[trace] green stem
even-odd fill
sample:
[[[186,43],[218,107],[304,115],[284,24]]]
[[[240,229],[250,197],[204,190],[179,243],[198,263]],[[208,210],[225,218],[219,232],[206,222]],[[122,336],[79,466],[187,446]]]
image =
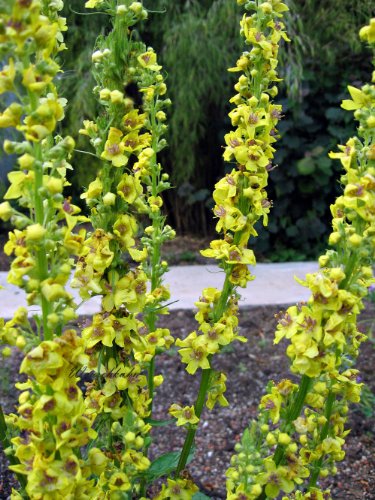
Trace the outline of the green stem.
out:
[[[206,397],[213,368],[202,370],[200,386],[196,402],[194,406],[196,416],[200,418],[206,398]],[[228,299],[233,290],[233,285],[229,282],[230,270],[227,270],[222,292],[219,300],[213,312],[213,321],[216,322],[221,318],[226,307]],[[182,450],[176,472],[176,476],[178,477],[185,467],[194,441],[197,430],[197,425],[188,430]]]
[[[42,226],[44,226],[44,213],[43,200],[40,193],[40,189],[44,186],[43,185],[42,154],[40,144],[36,143],[34,147],[35,157],[36,157],[35,176],[34,202],[35,212],[35,221]],[[50,304],[41,292],[41,298],[42,316],[44,340],[52,340],[53,334],[49,329],[48,320],[48,316],[50,312]],[[48,265],[47,256],[43,248],[39,248],[36,253],[37,261],[38,277],[41,282],[48,278]]]
[[[178,477],[184,469],[186,465],[192,446],[194,442],[198,426],[192,426],[188,431],[185,440],[176,471],[176,477]],[[209,369],[202,370],[201,381],[198,396],[195,405],[195,413],[198,418],[200,418],[203,409],[210,380],[211,375],[213,371],[211,368]]]
[[[33,147],[34,148],[35,164],[34,204],[36,222],[42,226],[44,226],[44,214],[43,199],[40,193],[40,191],[43,186],[43,169],[42,165],[43,159],[41,144],[36,142]],[[54,334],[49,330],[48,320],[48,316],[50,312],[50,304],[41,292],[42,324],[43,322],[43,334],[45,340],[52,340]],[[46,254],[44,248],[39,248],[36,253],[37,267],[39,280],[42,281],[48,278],[48,263]],[[32,113],[37,109],[39,103],[38,96],[29,90],[28,94]]]
[[[330,425],[330,421],[335,400],[335,394],[330,391],[327,398],[325,408],[325,413],[326,421],[321,431],[320,436],[320,442],[323,442],[328,435]],[[311,477],[308,488],[309,489],[315,486],[318,479],[319,475],[323,462],[323,455],[320,459],[312,463],[311,467],[313,471]]]
[[[285,427],[288,427],[292,422],[298,418],[301,413],[307,394],[311,384],[312,379],[309,376],[303,375],[300,383],[298,391],[290,408],[287,414],[285,423]],[[284,456],[285,446],[279,444],[276,449],[274,455],[273,459],[276,465],[279,465]]]
[[[0,405],[0,440],[3,446],[4,450],[13,446],[7,436],[7,427],[1,404]],[[26,479],[22,474],[16,473],[17,478],[23,490],[25,489],[26,485]],[[8,460],[11,465],[19,465],[20,463],[18,459],[12,454],[7,456]]]
[[[305,401],[306,396],[310,387],[312,380],[309,376],[303,375],[301,380],[297,394],[295,396],[294,400],[287,413],[284,426],[287,428],[293,421],[297,419],[301,412]],[[277,466],[280,464],[284,456],[285,450],[285,445],[278,444],[274,453],[273,460]],[[257,498],[257,500],[264,500],[266,496],[264,488],[262,492]]]

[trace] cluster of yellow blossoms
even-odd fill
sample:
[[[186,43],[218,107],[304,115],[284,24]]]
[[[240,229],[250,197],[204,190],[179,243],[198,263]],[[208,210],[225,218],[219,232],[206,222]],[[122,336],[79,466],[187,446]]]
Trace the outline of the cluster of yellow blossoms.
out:
[[[101,115],[94,121],[85,121],[81,133],[89,138],[97,157],[102,160],[102,167],[83,195],[90,210],[93,229],[84,242],[80,251],[72,286],[78,288],[81,296],[84,300],[97,295],[102,296],[102,309],[82,331],[86,352],[89,356],[88,369],[95,375],[85,394],[85,407],[96,413],[100,428],[98,439],[106,449],[111,465],[107,464],[106,477],[109,483],[97,483],[98,490],[116,489],[140,496],[145,494],[146,477],[145,472],[151,465],[146,453],[151,441],[149,436],[154,388],[162,383],[162,375],[155,375],[155,355],[170,347],[173,339],[167,329],[157,328],[157,315],[166,312],[165,303],[170,295],[161,278],[167,269],[167,263],[161,260],[161,245],[174,236],[174,231],[166,225],[161,210],[163,204],[160,194],[169,187],[168,176],[163,173],[156,154],[167,144],[164,138],[166,114],[164,110],[170,101],[165,98],[166,88],[155,52],[135,39],[135,24],[148,16],[141,2],[123,1],[113,2],[86,2],[86,8],[97,8],[111,16],[113,28],[109,34],[98,39],[92,58],[97,85],[94,90],[102,107]]]
[[[71,269],[70,256],[77,253],[83,239],[82,233],[71,233],[82,217],[76,215],[80,210],[62,195],[64,187],[68,185],[65,172],[71,168],[68,160],[74,147],[74,140],[69,137],[52,136],[58,124],[64,117],[65,100],[58,97],[53,81],[60,68],[53,58],[65,48],[61,32],[65,30],[65,20],[58,16],[58,2],[42,3],[41,1],[16,1],[9,14],[2,17],[0,31],[0,44],[5,63],[0,74],[0,92],[8,106],[0,115],[0,127],[16,128],[17,141],[4,140],[5,153],[17,155],[19,169],[9,173],[10,186],[4,197],[5,201],[0,204],[0,218],[4,221],[10,221],[15,226],[4,249],[8,255],[14,255],[7,281],[26,290],[29,305],[38,304],[42,309],[42,321],[38,325],[38,334],[46,339],[52,339],[54,332],[61,334],[64,324],[75,317],[74,306],[70,295],[65,288]],[[25,341],[20,335],[14,337],[12,332],[22,333],[31,341],[29,324],[25,312],[21,309],[14,319],[2,329],[2,339],[21,348]],[[22,209],[18,210],[8,202],[15,200]]]
[[[60,68],[52,57],[65,48],[61,33],[65,28],[65,21],[57,15],[63,3],[34,0],[16,0],[8,16],[3,16],[0,40],[2,51],[11,55],[0,76],[0,91],[15,100],[0,116],[0,126],[15,128],[25,135],[25,142],[5,142],[5,152],[19,154],[20,171],[9,174],[11,185],[4,199],[16,199],[29,215],[19,212],[6,201],[0,205],[0,217],[17,226],[6,246],[7,253],[16,255],[9,276],[9,282],[26,288],[29,305],[40,304],[42,311],[40,319],[35,315],[39,335],[37,340],[23,307],[12,320],[2,325],[1,334],[3,342],[25,348],[27,354],[20,370],[30,377],[21,388],[19,414],[6,417],[8,429],[1,429],[8,442],[17,427],[22,437],[11,439],[12,466],[27,494],[33,498],[120,498],[124,491],[140,495],[140,481],[150,464],[147,455],[151,425],[145,421],[151,414],[153,389],[162,382],[162,376],[155,376],[154,356],[171,345],[173,340],[168,330],[156,327],[157,314],[166,312],[164,305],[170,294],[161,282],[168,265],[161,260],[161,244],[175,235],[161,213],[161,192],[169,187],[168,176],[162,173],[156,155],[166,144],[162,136],[165,130],[166,87],[153,50],[134,40],[132,30],[135,23],[148,16],[140,1],[87,2],[87,8],[99,7],[113,18],[113,30],[107,37],[99,39],[97,49],[93,54],[94,71],[98,84],[95,90],[105,110],[95,122],[86,121],[80,133],[89,136],[98,157],[103,160],[103,167],[82,197],[90,207],[93,232],[87,235],[84,230],[73,232],[77,222],[88,220],[76,215],[80,210],[63,196],[66,170],[71,168],[67,160],[75,147],[72,138],[52,138],[57,122],[63,119],[65,101],[58,98],[53,80]],[[64,325],[76,317],[75,306],[65,288],[71,269],[70,255],[78,257],[73,283],[84,300],[96,295],[102,295],[102,312],[83,328],[81,338],[72,330],[64,330]],[[80,372],[91,372],[84,391],[78,385]],[[151,221],[142,238],[140,219],[145,221],[147,215]]]
[[[180,348],[179,352],[188,372],[193,375],[198,368],[202,369],[201,385],[195,406],[182,408],[177,415],[174,404],[169,412],[177,418],[177,426],[184,422],[188,429],[185,443],[177,470],[177,476],[183,470],[196,432],[196,426],[205,403],[211,410],[216,403],[224,406],[229,404],[224,396],[226,375],[211,368],[211,357],[236,339],[243,342],[247,340],[238,335],[238,287],[245,287],[252,278],[248,266],[256,264],[253,251],[247,248],[250,237],[257,235],[254,225],[262,218],[265,226],[268,222],[268,216],[272,203],[267,197],[266,188],[275,150],[273,146],[279,136],[276,127],[281,115],[281,106],[272,103],[272,98],[278,94],[275,82],[279,81],[276,70],[278,62],[278,50],[281,39],[288,41],[281,18],[288,7],[279,0],[264,2],[248,2],[237,0],[238,5],[246,4],[246,8],[254,14],[245,13],[241,21],[241,33],[249,48],[229,71],[242,73],[235,88],[238,93],[229,101],[237,106],[229,113],[234,130],[225,136],[226,147],[223,155],[225,160],[236,165],[231,172],[216,184],[213,196],[215,202],[214,213],[218,220],[216,230],[223,237],[212,241],[209,248],[201,252],[203,256],[217,259],[225,275],[225,279],[222,290],[211,288],[203,290],[202,295],[196,304],[198,311],[195,317],[199,325],[198,331],[191,332],[184,340],[175,341]],[[187,410],[191,415],[190,420],[183,417]]]
[[[218,220],[216,227],[217,232],[222,233],[222,239],[213,240],[209,248],[201,252],[204,256],[217,259],[225,274],[225,280],[222,291],[210,288],[203,291],[200,301],[196,304],[199,310],[196,316],[199,325],[199,334],[193,332],[184,340],[177,343],[182,347],[180,353],[189,373],[194,373],[198,367],[205,369],[209,368],[209,357],[219,351],[221,347],[235,340],[245,340],[237,336],[236,287],[246,287],[248,281],[252,279],[248,266],[256,264],[253,251],[247,248],[249,237],[257,235],[253,225],[263,216],[263,224],[267,225],[271,203],[267,198],[266,188],[275,150],[273,146],[277,139],[276,126],[281,115],[281,106],[273,104],[270,99],[278,94],[273,82],[278,81],[276,70],[279,43],[281,39],[288,40],[284,30],[284,26],[280,19],[287,7],[279,1],[261,3],[253,15],[245,14],[241,22],[241,32],[251,49],[245,52],[230,71],[243,72],[234,88],[239,92],[231,101],[237,106],[230,114],[232,124],[236,129],[225,136],[226,145],[224,155],[226,161],[236,163],[236,167],[216,184],[213,196],[215,202],[214,213]]]
[[[68,322],[76,317],[75,306],[65,286],[70,276],[73,259],[79,252],[84,239],[84,232],[73,232],[77,223],[86,218],[75,215],[80,211],[62,193],[67,184],[66,173],[71,167],[68,162],[74,147],[73,138],[57,136],[54,131],[64,116],[65,100],[58,97],[53,81],[60,69],[55,58],[65,47],[61,33],[66,30],[65,21],[58,13],[63,3],[34,0],[17,0],[9,4],[0,24],[0,49],[5,63],[0,74],[0,93],[8,106],[0,115],[0,126],[14,128],[16,141],[5,140],[4,147],[6,153],[16,155],[19,168],[9,174],[10,185],[0,206],[0,218],[15,225],[5,246],[5,253],[14,255],[7,281],[24,289],[30,306],[39,305],[42,312],[34,314],[36,332],[29,321],[27,308],[19,308],[12,320],[1,324],[0,342],[20,347],[27,353],[20,369],[27,377],[27,381],[16,385],[21,391],[17,413],[1,419],[1,433],[5,439],[13,470],[19,478],[21,490],[12,492],[12,499],[28,497],[38,499],[74,497],[92,498],[93,481],[86,478],[96,473],[94,457],[99,450],[93,449],[85,466],[75,450],[88,443],[97,433],[91,429],[93,415],[86,414],[81,390],[77,384],[78,379],[74,374],[85,360],[83,342],[74,331],[65,329]]]
[[[334,228],[329,239],[330,248],[319,260],[321,269],[300,282],[312,292],[308,302],[293,306],[279,315],[275,343],[288,338],[287,354],[291,361],[291,371],[301,376],[299,386],[288,380],[270,384],[268,393],[261,399],[259,421],[253,423],[252,432],[247,431],[237,449],[239,453],[232,458],[232,466],[227,473],[228,498],[239,499],[276,498],[281,491],[292,495],[283,498],[331,499],[329,491],[322,491],[317,485],[318,478],[336,472],[335,462],[344,459],[343,443],[349,431],[345,428],[349,404],[360,400],[361,385],[355,365],[360,344],[367,338],[357,329],[357,317],[363,306],[362,301],[374,281],[372,267],[375,251],[375,71],[370,85],[364,85],[361,89],[349,87],[352,99],[343,101],[342,108],[354,111],[355,119],[359,121],[358,136],[350,139],[337,153],[330,153],[330,157],[340,159],[345,171],[342,177],[343,193],[331,207]],[[360,31],[360,36],[375,49],[375,18]]]
[[[165,313],[169,292],[161,281],[168,265],[161,258],[161,245],[175,234],[163,219],[161,193],[169,187],[168,176],[163,173],[156,156],[164,147],[166,87],[155,52],[134,37],[136,23],[148,17],[142,2],[127,0],[87,0],[86,8],[97,8],[112,18],[113,30],[99,38],[92,58],[97,85],[94,90],[103,109],[95,121],[85,121],[80,134],[87,136],[103,166],[82,196],[91,211],[92,233],[76,229],[77,223],[87,220],[63,193],[74,140],[55,135],[56,126],[64,117],[64,100],[59,98],[53,82],[60,69],[54,57],[65,48],[62,36],[66,23],[58,14],[64,4],[59,0],[13,0],[0,20],[0,52],[5,63],[0,73],[0,92],[9,104],[0,114],[0,127],[13,127],[22,139],[4,142],[5,152],[18,155],[19,170],[9,173],[10,186],[0,207],[0,218],[15,224],[4,250],[14,256],[8,281],[27,290],[28,305],[39,305],[42,312],[34,317],[38,336],[32,329],[26,308],[20,308],[12,320],[1,323],[1,342],[26,350],[20,371],[28,378],[16,386],[20,391],[18,411],[4,418],[0,407],[0,435],[22,489],[12,492],[12,499],[97,499],[146,498],[147,485],[164,474],[166,469],[147,458],[151,441],[153,389],[162,383],[162,375],[155,375],[155,356],[173,345],[169,330],[157,327],[158,314]],[[330,156],[342,160],[344,192],[332,206],[333,230],[329,242],[333,248],[320,258],[320,271],[307,277],[303,284],[311,290],[311,298],[279,315],[275,343],[287,338],[292,371],[301,378],[299,385],[288,380],[270,383],[260,403],[259,418],[245,432],[227,474],[227,499],[277,498],[282,492],[297,500],[330,498],[330,493],[317,487],[318,478],[335,472],[335,461],[343,459],[348,403],[359,401],[361,386],[354,365],[363,336],[355,324],[369,286],[374,282],[371,269],[375,245],[375,72],[372,85],[349,89],[352,99],[344,101],[343,108],[353,110],[360,124],[358,135]],[[156,499],[191,499],[199,489],[181,474],[188,460],[203,407],[225,406],[226,375],[211,368],[211,357],[234,340],[245,341],[238,333],[238,287],[245,287],[252,277],[247,266],[255,264],[255,256],[246,246],[260,217],[266,226],[271,205],[265,190],[272,164],[281,106],[271,103],[277,92],[277,58],[280,39],[288,41],[281,18],[287,7],[280,0],[258,1],[236,0],[248,10],[241,22],[241,32],[249,46],[231,71],[241,71],[230,117],[235,130],[226,135],[224,159],[237,167],[216,184],[214,194],[217,232],[223,235],[201,253],[217,259],[225,275],[223,289],[206,288],[196,305],[198,329],[175,343],[189,374],[202,370],[201,384],[195,406],[172,405],[168,411],[178,425],[188,428],[182,452],[161,458],[176,474],[163,485]],[[76,317],[76,307],[65,288],[75,256],[77,265],[73,281],[83,300],[100,295],[102,308],[83,328],[80,336],[66,324]],[[375,20],[361,30],[361,37],[375,46]],[[7,200],[16,200],[22,210],[15,209]]]

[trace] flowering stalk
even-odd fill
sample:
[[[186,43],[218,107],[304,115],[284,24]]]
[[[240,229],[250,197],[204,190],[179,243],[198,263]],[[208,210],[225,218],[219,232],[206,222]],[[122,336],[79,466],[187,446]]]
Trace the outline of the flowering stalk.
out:
[[[5,246],[5,253],[15,255],[7,281],[26,290],[28,305],[39,305],[42,311],[34,316],[37,336],[29,322],[26,308],[19,308],[13,319],[1,325],[1,342],[19,347],[27,353],[19,371],[28,375],[27,382],[15,385],[21,392],[17,414],[10,414],[0,421],[2,443],[10,456],[11,468],[20,479],[21,492],[12,491],[12,499],[25,497],[38,498],[47,490],[52,493],[68,495],[90,490],[90,481],[82,470],[83,465],[76,456],[76,448],[86,444],[95,431],[90,431],[91,423],[83,414],[82,394],[77,384],[79,378],[69,375],[78,369],[83,358],[82,342],[73,330],[65,330],[66,324],[76,317],[75,305],[65,288],[72,266],[71,257],[77,254],[83,239],[83,233],[72,233],[78,221],[86,219],[76,215],[80,210],[63,197],[63,188],[67,185],[66,170],[72,168],[68,162],[74,146],[73,138],[57,136],[55,132],[58,122],[63,119],[65,100],[59,98],[53,81],[60,69],[54,57],[64,49],[62,32],[66,30],[65,20],[57,15],[63,3],[33,0],[18,0],[10,3],[9,14],[2,15],[0,27],[0,45],[3,58],[7,61],[0,74],[0,91],[11,104],[0,114],[0,127],[14,127],[18,132],[19,141],[4,141],[5,152],[17,155],[19,170],[9,173],[10,186],[4,197],[6,201],[0,205],[0,218],[10,220],[16,227]],[[10,205],[9,200],[14,200],[22,210]]]
[[[7,255],[15,255],[7,281],[26,290],[29,305],[41,305],[41,321],[37,320],[39,338],[50,340],[56,335],[61,334],[64,324],[75,317],[75,305],[64,287],[70,275],[71,265],[70,257],[79,247],[82,237],[71,232],[80,218],[75,215],[80,210],[63,197],[63,188],[67,185],[66,172],[70,167],[68,160],[75,144],[71,137],[52,136],[58,123],[63,119],[65,100],[58,97],[53,79],[60,69],[53,57],[66,47],[62,42],[62,32],[66,29],[64,20],[58,16],[58,4],[46,2],[20,0],[15,2],[11,15],[2,17],[1,49],[7,61],[0,75],[0,91],[11,104],[0,114],[0,127],[14,127],[24,140],[4,142],[5,153],[18,155],[19,170],[9,173],[10,186],[4,197],[5,200],[15,200],[24,211],[18,210],[7,201],[0,204],[0,217],[6,221],[10,220],[17,228],[10,235],[4,249]],[[13,320],[1,330],[4,342],[24,347],[27,338],[31,343],[33,335],[25,309],[20,309]]]
[[[97,85],[94,90],[103,108],[102,112],[95,122],[85,121],[81,133],[89,137],[97,157],[104,161],[97,177],[82,196],[90,208],[94,231],[89,235],[83,246],[72,285],[78,288],[83,299],[98,295],[102,295],[102,311],[81,331],[90,360],[88,367],[97,374],[86,391],[86,408],[97,413],[96,424],[102,428],[96,444],[106,448],[106,471],[102,474],[98,483],[99,488],[139,495],[142,481],[142,495],[147,481],[149,435],[154,387],[162,383],[162,377],[155,374],[155,355],[171,345],[173,340],[167,329],[157,328],[157,314],[166,313],[165,302],[170,293],[162,284],[162,277],[168,266],[161,259],[161,244],[175,235],[161,212],[162,204],[161,193],[169,187],[168,176],[162,173],[156,154],[167,144],[163,136],[166,129],[164,108],[170,103],[165,97],[166,89],[155,52],[138,41],[134,25],[148,16],[141,2],[122,1],[93,1],[85,2],[87,8],[97,8],[111,16],[113,30],[105,37],[99,37],[92,57]],[[151,223],[141,233],[141,224],[148,219]]]
[[[345,429],[349,402],[359,402],[362,383],[358,383],[358,370],[354,369],[359,347],[366,337],[357,330],[357,316],[364,306],[362,301],[374,280],[371,266],[375,251],[374,239],[375,231],[375,132],[375,73],[373,73],[372,85],[365,85],[360,89],[349,87],[352,99],[343,101],[342,108],[355,111],[355,119],[359,121],[358,136],[350,139],[337,153],[330,153],[330,157],[340,159],[345,171],[341,179],[344,192],[331,207],[333,231],[329,239],[330,248],[319,260],[321,269],[316,273],[307,275],[302,284],[311,290],[311,298],[305,303],[290,307],[285,314],[280,314],[274,343],[284,338],[291,340],[287,350],[292,372],[301,376],[299,385],[285,379],[277,384],[271,382],[268,393],[261,399],[258,422],[252,423],[252,433],[246,431],[241,443],[237,447],[238,454],[232,458],[232,466],[227,473],[228,498],[276,498],[281,491],[291,495],[283,498],[330,498],[330,491],[322,491],[317,485],[318,478],[336,472],[335,462],[343,459],[345,454],[342,448],[349,431]],[[360,36],[375,49],[375,18],[360,31]]]
[[[213,355],[235,340],[246,341],[237,334],[238,316],[238,300],[237,287],[244,287],[252,278],[247,265],[256,263],[253,251],[247,248],[249,237],[258,235],[253,226],[263,217],[263,224],[267,225],[271,203],[267,198],[266,188],[274,154],[274,146],[277,136],[276,126],[281,114],[281,106],[273,104],[271,99],[277,95],[277,89],[274,84],[278,79],[276,71],[279,42],[281,38],[288,40],[280,20],[287,7],[279,0],[269,2],[248,2],[245,7],[254,14],[245,14],[241,22],[241,32],[250,48],[241,57],[230,71],[243,72],[234,88],[239,92],[230,100],[237,107],[229,113],[235,130],[225,136],[226,146],[223,159],[237,164],[233,170],[216,184],[213,195],[215,202],[214,214],[218,219],[216,230],[222,237],[211,242],[210,248],[201,252],[204,256],[217,259],[225,275],[222,291],[212,288],[203,289],[202,297],[196,304],[198,311],[195,317],[199,324],[198,331],[191,332],[185,340],[177,340],[180,355],[188,373],[193,374],[200,368],[202,372],[199,393],[194,407],[181,407],[175,404],[170,408],[170,412],[177,420],[177,425],[185,425],[188,429],[186,438],[176,472],[177,478],[185,467],[194,440],[198,422],[207,397],[207,406],[210,410],[218,403],[223,406],[229,404],[224,396],[226,376],[222,373],[214,371],[211,364]],[[239,5],[247,3],[240,0]]]

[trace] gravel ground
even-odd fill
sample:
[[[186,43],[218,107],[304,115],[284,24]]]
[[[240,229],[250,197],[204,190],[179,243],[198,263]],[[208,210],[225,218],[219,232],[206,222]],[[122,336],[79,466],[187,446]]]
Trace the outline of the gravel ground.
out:
[[[244,429],[250,420],[256,416],[258,402],[269,379],[280,380],[288,375],[288,364],[283,345],[273,346],[273,334],[275,326],[274,314],[279,310],[273,307],[257,307],[241,310],[241,334],[249,339],[246,344],[237,343],[215,358],[215,365],[228,374],[227,397],[231,406],[204,412],[196,440],[197,448],[195,458],[188,471],[204,493],[214,499],[225,499],[225,471],[229,464],[235,443],[239,440]],[[350,426],[352,430],[347,439],[345,460],[339,464],[338,474],[333,478],[324,481],[324,487],[330,487],[333,498],[339,500],[368,500],[375,499],[374,487],[375,483],[375,419],[370,396],[367,405],[354,407],[350,413]],[[191,377],[185,371],[177,355],[172,353],[159,356],[157,363],[157,372],[164,374],[165,382],[159,389],[155,401],[154,418],[159,419],[169,418],[165,410],[174,402],[191,405],[197,392],[200,377]],[[10,382],[17,379],[19,356],[15,353],[5,361],[0,374],[0,398],[6,411],[10,411],[15,401],[15,395]],[[154,443],[151,449],[153,457],[172,449],[178,450],[184,439],[184,431],[173,426],[154,429]],[[375,381],[373,375],[375,356],[374,342],[368,342],[363,345],[358,364],[364,383],[375,394]],[[163,325],[169,327],[174,334],[183,337],[196,327],[191,311],[177,311],[163,319]],[[5,457],[0,454],[0,498],[6,499],[13,480],[6,470]],[[375,305],[370,303],[361,317],[362,329],[367,332],[369,324],[374,321]]]

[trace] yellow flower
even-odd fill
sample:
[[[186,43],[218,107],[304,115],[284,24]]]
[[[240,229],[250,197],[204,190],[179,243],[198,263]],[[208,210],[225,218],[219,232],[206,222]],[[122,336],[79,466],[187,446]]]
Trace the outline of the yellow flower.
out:
[[[199,491],[199,489],[191,480],[187,479],[178,479],[174,480],[169,478],[167,480],[167,486],[163,484],[161,492],[155,497],[155,500],[191,500],[195,493]]]
[[[128,157],[124,153],[125,149],[125,145],[121,140],[123,134],[118,128],[111,127],[109,132],[107,141],[106,141],[103,153],[101,154],[101,158],[112,162],[113,166],[118,167],[125,166],[128,162]]]
[[[96,198],[101,194],[103,189],[103,185],[100,179],[97,178],[89,184],[87,191],[80,196],[81,199],[88,199],[88,200]]]
[[[158,71],[162,68],[157,63],[157,57],[154,51],[152,50],[148,50],[148,51],[140,55],[137,59],[141,66],[148,69],[152,71]]]
[[[13,84],[16,73],[14,62],[14,61],[11,57],[9,60],[9,64],[4,66],[0,72],[0,94],[4,94],[2,93],[10,91],[13,89]]]
[[[30,65],[23,71],[23,75],[22,84],[33,92],[39,93],[44,91],[53,79],[53,75],[50,73],[40,73],[35,65]],[[56,72],[58,68],[56,64]]]
[[[21,105],[17,103],[13,103],[2,113],[0,113],[0,128],[16,127],[19,126],[21,117],[23,112],[23,109]]]
[[[176,426],[182,426],[187,424],[191,424],[191,425],[199,423],[199,418],[196,416],[195,411],[193,406],[189,407],[188,406],[182,407],[177,404],[172,404],[169,410],[170,414],[177,419]]]
[[[192,332],[187,338],[183,340],[177,339],[176,345],[183,348],[178,351],[181,357],[183,363],[187,364],[186,369],[188,373],[193,374],[199,369],[197,368],[206,369],[210,369],[210,364],[208,359],[209,353],[207,346],[207,340],[202,336],[197,336],[196,332]]]
[[[132,204],[142,193],[143,189],[141,184],[139,180],[134,176],[125,174],[121,177],[121,181],[118,185],[118,190],[117,192],[127,203]]]
[[[114,472],[116,473],[112,474],[108,483],[109,489],[111,491],[126,491],[130,489],[131,488],[131,484],[126,474],[122,472]]]
[[[117,237],[121,243],[124,248],[132,248],[135,244],[134,235],[135,237],[137,230],[137,224],[135,218],[130,215],[124,214],[120,215],[113,226],[113,232]]]
[[[85,7],[88,8],[95,8],[103,3],[103,0],[89,0],[85,3]]]
[[[146,121],[146,114],[139,114],[139,110],[138,109],[134,109],[128,113],[123,117],[122,121],[124,128],[127,132],[135,131],[141,129],[144,125]]]
[[[353,100],[343,100],[341,106],[344,110],[356,110],[365,107],[371,103],[371,97],[365,94],[364,92],[357,88],[352,86],[348,86],[348,90]]]
[[[13,210],[9,202],[2,202],[4,203],[0,203],[0,219],[2,219],[4,221],[8,221],[11,217],[13,214]]]

